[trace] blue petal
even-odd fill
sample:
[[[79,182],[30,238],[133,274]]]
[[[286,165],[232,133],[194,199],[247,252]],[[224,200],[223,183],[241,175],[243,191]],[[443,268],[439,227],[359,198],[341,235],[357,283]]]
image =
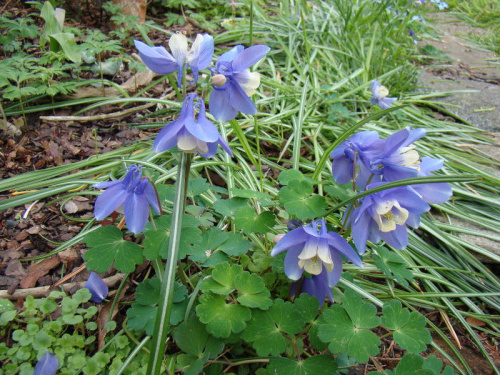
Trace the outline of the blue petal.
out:
[[[366,211],[357,217],[356,221],[352,225],[352,232],[353,240],[357,249],[359,254],[364,254],[366,247],[366,243],[371,230],[372,221],[370,215]],[[352,214],[354,217],[358,208]]]
[[[36,365],[34,372],[34,375],[52,375],[56,374],[59,364],[58,359],[54,355],[47,351],[39,360]]]
[[[102,220],[108,216],[122,205],[126,198],[128,194],[127,190],[124,188],[123,184],[116,184],[107,190],[98,197],[95,203],[94,208],[94,215],[97,220]]]
[[[142,60],[146,66],[154,72],[158,74],[169,74],[173,72],[177,69],[177,64],[174,58],[162,47],[150,47],[144,43],[136,40],[134,42],[137,49]]]
[[[433,204],[440,204],[445,202],[449,200],[452,195],[452,188],[450,184],[446,183],[432,183],[430,184],[411,185],[412,187],[422,198],[426,203]]]
[[[117,184],[123,183],[123,181],[121,180],[114,180],[116,181],[112,181],[100,182],[98,183],[93,185],[94,188],[103,189],[105,189],[113,186]]]
[[[345,184],[352,180],[353,176],[353,170],[354,166],[352,161],[347,157],[344,156],[339,158],[334,159],[332,165],[332,174],[335,180],[336,181],[341,184]]]
[[[148,201],[143,191],[141,192],[136,191],[129,195],[124,203],[124,211],[127,228],[134,234],[139,234],[144,228],[147,222],[148,217],[149,213],[149,206]]]
[[[289,249],[285,257],[284,262],[284,269],[286,276],[292,280],[297,280],[301,277],[303,273],[303,269],[298,266],[298,261],[299,261],[298,257],[302,250],[302,245],[299,245]]]
[[[359,267],[363,267],[362,262],[358,255],[344,238],[338,234],[333,232],[329,232],[328,244],[336,251],[340,252],[343,255],[353,263]],[[331,251],[332,255],[335,251]]]
[[[303,228],[301,227],[293,230],[287,233],[276,245],[271,252],[271,256],[275,256],[280,253],[297,245],[303,243],[307,240],[309,236],[305,233]]]
[[[218,121],[228,121],[233,119],[238,115],[238,110],[233,107],[229,101],[228,96],[226,90],[221,90],[215,89],[210,93],[209,106],[210,112],[214,117]]]
[[[397,225],[395,230],[388,232],[380,232],[380,237],[388,244],[393,247],[397,249],[403,249],[407,246],[408,242],[408,238],[407,229],[406,225]]]
[[[149,180],[148,183],[146,187],[145,188],[144,193],[146,197],[148,202],[158,215],[162,214],[161,213],[161,205],[159,201],[158,195],[155,188]]]
[[[336,252],[332,251],[331,254],[334,266],[332,272],[327,272],[325,268],[324,272],[327,278],[327,284],[330,288],[331,287],[335,286],[339,281],[341,276],[342,270],[342,258],[340,254]],[[331,299],[333,300],[333,296]]]
[[[219,133],[215,125],[211,121],[206,118],[205,111],[205,104],[201,100],[200,107],[200,111],[198,115],[198,121],[196,122],[186,121],[185,128],[196,138],[204,142],[216,142],[219,138]]]
[[[423,157],[421,158],[420,169],[420,175],[424,176],[428,176],[431,172],[442,168],[444,163],[442,159],[438,159],[429,157]]]
[[[199,70],[205,69],[210,65],[214,51],[214,40],[212,36],[207,34],[203,34],[203,40],[200,46],[200,51],[196,63],[196,68]]]
[[[386,97],[384,98],[379,100],[378,104],[382,109],[386,109],[391,108],[393,102],[397,100],[397,98],[393,97]]]
[[[229,146],[226,142],[221,136],[219,139],[218,143],[227,154],[232,157],[233,155],[233,154]]]
[[[382,86],[380,82],[376,80],[373,80],[371,84],[371,90],[373,95],[375,95],[376,90],[381,86]]]
[[[255,45],[245,49],[245,50],[240,53],[233,59],[232,63],[233,71],[241,71],[248,68],[263,58],[267,53],[271,49],[265,45]]]
[[[153,144],[153,151],[158,153],[163,152],[177,145],[177,135],[184,126],[185,119],[181,118],[174,121],[165,126],[157,135]]]
[[[387,190],[385,195],[391,198],[396,200],[402,207],[406,208],[410,212],[419,214],[430,210],[430,206],[417,194],[409,188],[403,187],[405,188],[396,188]]]
[[[227,99],[233,108],[243,113],[251,115],[255,115],[257,112],[256,107],[252,100],[249,98],[241,87],[237,82],[233,80],[229,80],[226,87]]]
[[[100,303],[103,299],[107,297],[108,293],[108,287],[104,281],[94,272],[91,273],[84,287],[90,291],[92,295],[91,300],[96,303]]]
[[[237,45],[230,50],[218,57],[217,63],[224,62],[230,62],[240,53],[244,50],[244,46],[242,45]]]

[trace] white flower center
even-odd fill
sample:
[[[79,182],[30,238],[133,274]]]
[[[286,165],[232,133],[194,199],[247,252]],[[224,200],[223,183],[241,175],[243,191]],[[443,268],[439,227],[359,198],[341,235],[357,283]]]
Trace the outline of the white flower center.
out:
[[[224,85],[227,81],[227,79],[224,75],[220,74],[216,74],[218,75],[214,75],[211,79],[213,85],[216,86],[220,86]]]
[[[374,219],[378,225],[380,231],[384,232],[388,232],[392,231],[396,229],[396,225],[403,225],[406,221],[408,219],[409,213],[406,209],[401,207],[397,201],[391,201],[387,201],[381,202],[376,206],[376,214],[374,217]]]
[[[376,96],[378,96],[381,100],[389,95],[389,90],[384,86],[380,86],[375,89]]]
[[[408,147],[404,147],[400,148],[401,164],[403,166],[410,167],[416,169],[420,168],[419,167],[420,159],[419,153],[415,150],[415,146],[410,146]]]
[[[177,147],[181,150],[188,153],[193,153],[198,152],[201,154],[206,154],[208,151],[208,147],[207,143],[200,140],[190,134],[186,132],[183,134],[178,136],[177,141]]]
[[[328,245],[326,241],[324,242],[317,238],[312,238],[307,241],[302,251],[298,256],[299,260],[298,264],[300,268],[302,268],[309,273],[315,275],[319,275],[322,271],[324,265],[327,271],[330,272],[333,270],[334,266],[333,262]]]

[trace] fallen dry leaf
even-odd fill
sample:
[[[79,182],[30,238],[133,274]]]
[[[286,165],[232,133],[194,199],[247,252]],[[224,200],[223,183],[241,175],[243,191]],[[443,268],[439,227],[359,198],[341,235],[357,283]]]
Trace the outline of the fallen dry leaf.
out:
[[[35,263],[28,268],[27,274],[21,281],[20,286],[23,288],[30,288],[35,286],[39,278],[45,275],[51,270],[59,265],[61,261],[58,257],[52,257],[47,259],[46,259],[39,263]]]

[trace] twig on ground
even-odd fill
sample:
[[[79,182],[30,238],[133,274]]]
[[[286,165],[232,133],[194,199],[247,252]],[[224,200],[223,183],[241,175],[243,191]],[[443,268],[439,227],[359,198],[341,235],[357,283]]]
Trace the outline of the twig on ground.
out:
[[[9,294],[8,291],[4,290],[0,291],[0,298],[13,299],[24,298],[28,296],[32,296],[38,298],[46,296],[51,290],[55,286],[43,286],[45,287],[40,287],[21,289],[17,289],[13,294]],[[109,286],[107,287],[111,287],[117,284],[125,276],[121,272],[115,275],[102,280]],[[72,288],[76,287],[81,288],[85,285],[85,281],[77,282],[69,283],[61,285],[61,289],[64,291],[67,291]]]

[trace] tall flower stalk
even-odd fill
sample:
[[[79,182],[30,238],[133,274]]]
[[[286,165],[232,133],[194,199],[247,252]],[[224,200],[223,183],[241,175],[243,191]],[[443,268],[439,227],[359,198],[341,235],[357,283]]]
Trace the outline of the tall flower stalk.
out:
[[[193,154],[182,152],[178,166],[176,187],[170,232],[170,236],[167,259],[157,313],[150,357],[147,373],[156,375],[160,373],[163,358],[165,350],[167,334],[169,326],[170,314],[173,303],[174,286],[176,273],[182,223],[182,217],[184,213],[186,200],[190,166]]]

